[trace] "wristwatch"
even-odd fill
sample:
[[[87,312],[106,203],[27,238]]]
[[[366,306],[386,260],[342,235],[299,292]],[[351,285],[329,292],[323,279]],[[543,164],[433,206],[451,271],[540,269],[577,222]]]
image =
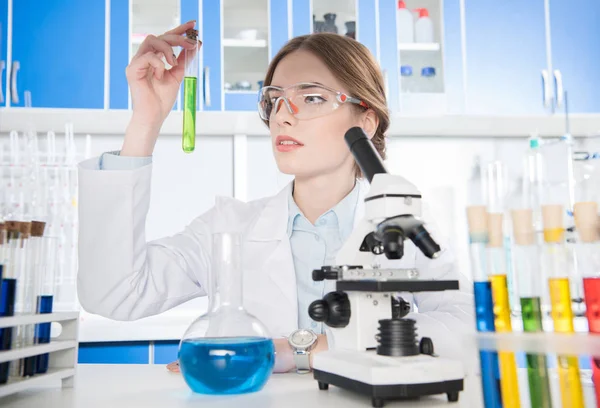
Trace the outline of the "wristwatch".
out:
[[[288,338],[288,342],[292,349],[296,366],[297,373],[303,374],[311,372],[310,365],[310,353],[314,348],[316,346],[318,337],[314,331],[307,329],[300,329],[291,333],[291,334]]]

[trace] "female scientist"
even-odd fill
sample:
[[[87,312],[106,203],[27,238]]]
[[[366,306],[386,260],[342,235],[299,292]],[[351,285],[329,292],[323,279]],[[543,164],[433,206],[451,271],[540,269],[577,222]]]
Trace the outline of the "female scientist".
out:
[[[322,325],[312,321],[308,314],[308,304],[326,294],[323,282],[312,282],[312,270],[335,262],[335,256],[351,232],[356,221],[361,219],[365,185],[360,180],[360,172],[344,140],[344,134],[350,127],[361,126],[369,136],[380,155],[385,159],[385,135],[389,122],[382,76],[376,61],[363,44],[344,36],[326,33],[298,37],[289,41],[273,59],[267,71],[259,105],[259,115],[269,127],[275,160],[280,171],[295,176],[294,181],[276,195],[246,203],[230,198],[218,198],[214,207],[191,222],[185,230],[173,236],[146,242],[145,228],[150,199],[153,150],[162,124],[174,105],[184,73],[184,52],[175,58],[171,47],[194,48],[182,34],[196,24],[194,20],[159,36],[147,36],[126,70],[133,104],[133,114],[125,133],[122,149],[81,163],[79,170],[80,190],[80,228],[78,294],[84,310],[117,320],[133,320],[160,313],[204,294],[211,253],[211,236],[215,231],[244,231],[244,273],[250,277],[243,282],[245,308],[265,324],[274,338],[277,354],[275,370],[279,372],[308,367],[314,354],[328,348]],[[436,260],[429,260],[407,240],[404,257],[394,266],[417,268],[423,279],[457,279],[462,290],[400,295],[413,307],[409,317],[416,320],[419,335],[432,337],[439,355],[459,357],[461,335],[473,327],[473,300],[466,277],[456,270],[453,256],[429,219],[427,229],[446,251]],[[304,357],[288,339],[298,328],[312,331],[309,357]],[[167,70],[161,59],[163,55],[172,68]]]

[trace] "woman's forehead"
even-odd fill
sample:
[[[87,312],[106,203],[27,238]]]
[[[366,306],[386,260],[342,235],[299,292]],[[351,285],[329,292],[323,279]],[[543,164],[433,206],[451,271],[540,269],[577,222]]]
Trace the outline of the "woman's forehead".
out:
[[[333,89],[339,90],[341,85],[334,75],[318,57],[308,51],[298,50],[288,55],[281,60],[275,69],[271,85],[284,88],[299,83],[318,83]]]

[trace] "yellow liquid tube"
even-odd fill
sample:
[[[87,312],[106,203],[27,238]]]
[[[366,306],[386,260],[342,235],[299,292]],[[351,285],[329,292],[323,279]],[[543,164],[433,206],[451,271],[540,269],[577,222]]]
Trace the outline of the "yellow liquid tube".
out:
[[[558,371],[562,406],[572,408],[584,408],[584,401],[578,361],[577,357],[573,356],[558,355]],[[558,333],[574,333],[573,317],[569,284],[568,278],[549,278],[549,284],[550,298],[552,307],[551,314],[554,325],[554,331]]]
[[[499,359],[503,408],[520,408],[520,403],[519,389],[516,359],[514,352],[498,352]],[[508,290],[507,287],[507,275],[491,275],[489,279],[491,283],[494,306],[495,327],[497,332],[511,332],[512,330]]]

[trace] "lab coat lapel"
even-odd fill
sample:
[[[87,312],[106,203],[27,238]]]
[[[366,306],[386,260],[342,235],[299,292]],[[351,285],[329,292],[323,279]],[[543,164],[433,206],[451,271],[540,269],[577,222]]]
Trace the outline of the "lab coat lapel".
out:
[[[293,312],[293,316],[297,316],[297,291],[295,273],[290,244],[287,234],[288,212],[288,199],[292,186],[291,182],[276,195],[271,198],[262,210],[257,221],[247,236],[249,254],[247,259],[253,259],[251,268],[262,275],[269,277],[282,292],[289,303],[286,307]],[[266,302],[268,294],[265,294]]]

